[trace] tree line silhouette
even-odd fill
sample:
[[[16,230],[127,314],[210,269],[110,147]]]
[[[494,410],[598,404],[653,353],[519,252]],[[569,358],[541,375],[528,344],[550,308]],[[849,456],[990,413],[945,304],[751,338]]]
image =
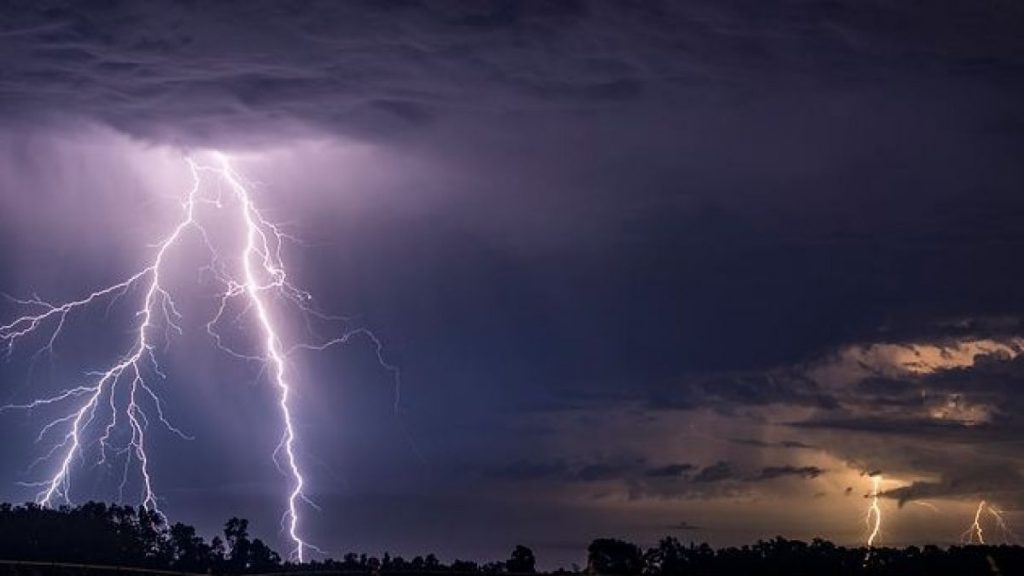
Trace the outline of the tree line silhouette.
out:
[[[536,559],[531,549],[518,544],[505,561],[479,563],[460,559],[444,565],[434,554],[407,559],[385,553],[381,558],[349,553],[338,560],[330,559],[298,564],[288,562],[258,538],[250,538],[247,519],[232,518],[224,525],[223,534],[207,541],[191,526],[180,523],[168,524],[161,514],[141,508],[92,502],[75,507],[46,508],[33,504],[18,506],[0,503],[0,572],[17,576],[65,576],[68,569],[16,563],[20,561],[90,565],[98,568],[76,569],[76,574],[86,571],[98,576],[111,567],[144,569],[209,574],[329,573],[373,576],[390,575],[523,575],[536,573]],[[562,576],[577,573],[616,576],[704,576],[735,575],[822,576],[826,575],[929,576],[988,574],[1024,574],[1024,548],[1017,546],[975,546],[884,548],[845,548],[821,539],[805,542],[777,538],[746,546],[715,549],[706,544],[685,544],[669,536],[647,550],[629,542],[608,538],[595,539],[587,549],[587,567],[552,572]]]

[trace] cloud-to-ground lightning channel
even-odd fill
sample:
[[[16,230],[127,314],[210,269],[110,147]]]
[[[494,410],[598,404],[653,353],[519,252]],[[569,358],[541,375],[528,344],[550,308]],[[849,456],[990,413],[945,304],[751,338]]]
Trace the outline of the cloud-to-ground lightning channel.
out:
[[[986,505],[986,500],[981,500],[978,505],[975,512],[972,523],[962,535],[962,542],[969,544],[985,544],[984,532],[981,523],[981,517]]]
[[[131,347],[107,368],[88,373],[91,380],[47,397],[0,407],[1,411],[71,405],[67,412],[42,426],[39,439],[64,426],[66,435],[32,465],[56,459],[56,470],[49,478],[34,484],[40,488],[36,501],[43,505],[71,501],[71,480],[75,459],[92,443],[98,444],[101,464],[107,461],[109,450],[125,457],[120,490],[122,498],[133,460],[137,464],[142,486],[142,506],[162,515],[150,470],[145,438],[152,414],[173,433],[187,439],[187,435],[165,418],[162,401],[151,383],[152,377],[165,378],[157,359],[154,331],[159,325],[182,334],[178,322],[183,316],[162,281],[166,258],[188,231],[197,234],[212,259],[207,267],[218,285],[219,308],[206,326],[217,347],[235,357],[260,362],[276,388],[283,432],[273,458],[290,482],[283,524],[294,546],[292,557],[301,562],[311,545],[300,536],[300,502],[309,502],[304,492],[306,481],[299,463],[292,402],[293,389],[288,376],[288,351],[296,349],[322,350],[362,335],[375,345],[379,364],[394,375],[396,403],[399,391],[398,370],[383,359],[381,342],[365,328],[356,328],[323,342],[299,343],[286,348],[268,302],[271,295],[283,297],[301,312],[330,322],[340,318],[317,313],[311,306],[311,295],[290,283],[282,257],[282,247],[290,237],[261,214],[246,184],[225,155],[215,152],[213,165],[185,159],[193,180],[182,206],[182,214],[171,232],[156,245],[156,253],[145,267],[120,282],[93,292],[81,299],[55,304],[38,297],[12,300],[30,311],[0,327],[0,341],[9,357],[20,341],[41,334],[46,342],[37,353],[52,351],[71,316],[105,300],[108,307],[140,287],[144,295],[135,315],[138,319]],[[230,213],[241,228],[241,249],[227,257],[215,248],[198,212],[201,205],[223,208],[219,190],[215,196],[203,193],[204,178],[209,175],[230,190],[237,212]],[[258,353],[244,353],[225,345],[217,328],[227,308],[236,298],[245,301],[245,311],[254,314],[262,345]],[[127,427],[127,445],[115,448],[112,435],[120,426]],[[95,439],[88,435],[95,428]]]
[[[1017,537],[1009,525],[1002,511],[994,506],[989,502],[985,500],[981,500],[975,510],[971,524],[961,535],[961,542],[968,544],[979,544],[984,545],[992,542],[986,542],[985,532],[983,525],[983,516],[986,509],[995,521],[996,526],[1001,534],[1003,542],[1008,543],[1013,543],[1017,541]]]
[[[294,444],[296,439],[289,401],[291,389],[287,378],[280,338],[275,328],[261,295],[266,289],[287,287],[286,274],[281,263],[279,250],[282,242],[282,235],[278,229],[263,219],[253,204],[251,197],[225,156],[218,154],[219,173],[224,177],[238,197],[245,224],[245,245],[242,257],[242,265],[244,273],[244,289],[254,309],[264,336],[266,355],[274,381],[280,392],[279,405],[285,430],[279,449],[283,448],[293,485],[288,497],[288,508],[286,515],[289,535],[296,545],[296,557],[302,562],[306,543],[298,535],[298,500],[304,498],[303,489],[305,481],[295,457]],[[273,235],[274,250],[267,234]],[[260,280],[257,269],[267,277]]]
[[[882,479],[881,475],[876,473],[871,475],[872,488],[871,493],[868,494],[869,504],[865,518],[865,522],[869,532],[866,543],[868,548],[872,548],[880,535],[882,521],[880,503],[879,505],[880,487]]]

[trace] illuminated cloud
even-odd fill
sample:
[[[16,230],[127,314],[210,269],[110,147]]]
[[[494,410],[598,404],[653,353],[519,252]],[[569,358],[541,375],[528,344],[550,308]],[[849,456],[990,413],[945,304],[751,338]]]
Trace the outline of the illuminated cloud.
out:
[[[835,356],[817,364],[808,371],[808,377],[830,385],[843,386],[873,377],[898,377],[910,375],[926,375],[959,368],[970,368],[982,357],[1014,359],[1024,351],[1024,338],[1014,336],[1001,340],[972,338],[930,342],[885,343],[849,346],[838,351]]]

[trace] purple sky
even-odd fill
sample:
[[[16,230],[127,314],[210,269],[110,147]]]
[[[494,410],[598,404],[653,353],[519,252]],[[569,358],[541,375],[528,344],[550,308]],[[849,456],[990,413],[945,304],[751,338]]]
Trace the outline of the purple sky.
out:
[[[303,461],[319,511],[305,514],[307,537],[336,556],[350,550],[482,559],[504,558],[517,542],[533,547],[546,568],[581,561],[590,538],[615,535],[649,545],[663,534],[727,545],[777,535],[861,543],[869,471],[883,471],[885,543],[955,542],[982,498],[1024,523],[1022,271],[1024,152],[1024,9],[1012,2],[790,2],[772,9],[762,2],[258,2],[12,2],[0,13],[0,292],[62,300],[108,285],[143,264],[174,222],[190,180],[184,155],[215,148],[232,155],[267,215],[300,240],[284,251],[296,281],[314,294],[320,307],[376,332],[404,376],[400,404],[368,341],[294,358]],[[209,308],[191,241],[169,265],[189,318],[164,352],[168,379],[160,385],[170,414],[196,441],[153,431],[154,472],[166,512],[211,534],[230,515],[247,515],[259,535],[287,548],[277,529],[286,482],[268,458],[279,433],[271,385],[256,370],[212,350],[202,330]],[[133,301],[123,309],[79,317],[50,357],[32,360],[32,346],[20,347],[0,369],[0,400],[19,403],[64,387],[123,350]],[[52,461],[25,470],[50,443],[33,444],[46,413],[0,412],[0,500],[27,501],[36,491],[18,484],[49,476]],[[82,464],[75,499],[114,498],[121,473]],[[0,323],[19,312],[4,302]]]

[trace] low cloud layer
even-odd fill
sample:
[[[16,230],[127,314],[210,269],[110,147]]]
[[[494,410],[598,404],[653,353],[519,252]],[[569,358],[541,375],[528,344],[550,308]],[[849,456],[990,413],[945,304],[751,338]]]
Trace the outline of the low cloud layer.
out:
[[[1008,55],[1021,48],[1019,25],[1024,16],[1017,7],[941,2],[930,5],[927,14],[881,2],[842,2],[819,5],[794,3],[788,10],[772,13],[744,2],[492,2],[470,6],[448,1],[309,3],[292,6],[269,0],[201,5],[191,2],[73,4],[49,2],[15,2],[0,17],[0,63],[5,71],[0,96],[7,122],[34,122],[52,115],[102,122],[131,134],[188,143],[280,138],[283,133],[328,132],[375,138],[402,134],[438,120],[484,110],[497,114],[542,108],[560,110],[608,109],[641,98],[699,98],[726,90],[736,95],[764,81],[834,83],[883,81],[925,70],[934,73],[1019,79],[1019,62]]]

